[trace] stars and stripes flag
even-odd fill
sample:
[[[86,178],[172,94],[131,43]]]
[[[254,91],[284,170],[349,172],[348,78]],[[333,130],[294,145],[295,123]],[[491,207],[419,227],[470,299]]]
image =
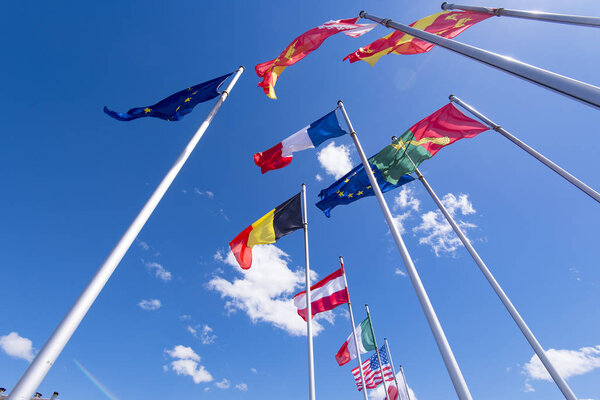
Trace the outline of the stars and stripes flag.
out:
[[[374,353],[371,357],[362,363],[362,367],[366,386],[367,389],[374,389],[383,382],[381,371],[379,367],[379,363],[377,353]],[[383,345],[379,350],[382,363],[384,376],[386,381],[393,381],[394,379],[393,373],[385,347]],[[360,376],[360,372],[358,366],[351,371],[354,377],[355,382],[360,392],[363,388]]]

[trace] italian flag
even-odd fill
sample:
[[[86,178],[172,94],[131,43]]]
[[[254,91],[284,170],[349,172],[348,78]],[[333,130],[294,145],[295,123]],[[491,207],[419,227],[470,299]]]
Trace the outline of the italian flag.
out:
[[[362,355],[363,354],[373,350],[375,350],[374,339],[372,333],[372,329],[369,318],[366,318],[363,322],[356,327],[356,336],[358,339],[358,349]],[[358,357],[356,351],[357,347],[355,344],[354,335],[352,333],[346,340],[335,356],[337,362],[341,366]]]

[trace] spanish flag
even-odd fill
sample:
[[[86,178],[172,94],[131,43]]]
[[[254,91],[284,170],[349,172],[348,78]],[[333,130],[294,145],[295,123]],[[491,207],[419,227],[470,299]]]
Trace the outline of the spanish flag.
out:
[[[242,269],[249,269],[252,264],[252,248],[254,245],[275,243],[280,238],[294,231],[303,228],[301,198],[301,193],[298,194],[276,207],[244,230],[233,239],[229,244],[231,250]]]
[[[396,31],[384,37],[379,39],[365,47],[360,48],[354,52],[345,57],[344,60],[349,59],[350,63],[362,60],[374,66],[382,56],[392,53],[397,54],[418,54],[430,51],[435,45],[399,31]],[[493,15],[484,13],[465,11],[445,11],[428,16],[409,25],[414,28],[450,39],[455,37],[473,25],[492,16]]]

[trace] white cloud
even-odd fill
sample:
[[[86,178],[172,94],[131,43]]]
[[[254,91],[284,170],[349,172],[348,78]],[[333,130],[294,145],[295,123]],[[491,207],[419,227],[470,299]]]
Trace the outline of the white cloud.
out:
[[[528,380],[525,381],[525,386],[523,390],[523,391],[527,393],[534,392],[535,392],[535,388],[530,384]]]
[[[223,380],[219,382],[215,382],[215,386],[221,389],[227,389],[229,388],[231,383],[230,382],[229,380],[224,378]]]
[[[412,230],[415,232],[422,232],[425,236],[419,237],[419,243],[429,245],[438,257],[443,253],[452,254],[462,245],[460,240],[456,235],[440,211],[430,211],[421,215],[421,223]],[[458,198],[454,195],[450,193],[443,197],[442,202],[447,209],[451,216],[455,217],[459,211],[462,216],[476,213],[466,194],[461,194]],[[463,232],[469,229],[477,227],[477,225],[459,220],[455,220]]]
[[[199,364],[201,360],[199,355],[194,352],[192,348],[181,345],[177,345],[173,349],[169,350],[165,349],[165,351],[170,357],[176,359],[170,363],[171,369],[179,375],[190,376],[196,384],[203,382],[209,382],[213,380],[212,375],[208,372],[204,366]]]
[[[138,240],[137,242],[138,246],[142,248],[145,252],[146,251],[150,249],[150,246],[144,241]]]
[[[196,194],[206,196],[210,199],[214,199],[214,193],[211,191],[200,191],[199,188],[194,188],[193,191]]]
[[[394,272],[397,275],[401,275],[399,276],[405,277],[407,276],[406,272],[405,272],[399,268],[396,268]]]
[[[16,332],[12,332],[7,335],[0,337],[0,348],[8,355],[12,357],[17,358],[23,359],[31,362],[34,357],[34,350],[31,340],[21,336]]]
[[[149,311],[153,311],[159,309],[162,305],[161,301],[157,299],[144,299],[138,303],[138,306],[144,310]]]
[[[149,271],[154,273],[156,277],[166,282],[171,280],[173,275],[160,264],[155,262],[147,262],[147,263],[142,260],[142,261]]]
[[[225,258],[223,252],[217,252],[214,258],[231,266],[237,274],[241,274],[243,278],[237,278],[230,281],[220,276],[213,277],[208,284],[208,288],[219,292],[222,298],[227,298],[225,307],[230,313],[240,310],[246,313],[252,322],[267,322],[293,335],[306,335],[306,322],[297,315],[297,310],[293,303],[292,296],[304,286],[304,274],[302,270],[292,271],[288,266],[289,256],[274,245],[262,245],[253,247],[253,264],[250,270],[242,270],[230,251]],[[317,321],[312,321],[313,335],[317,335],[324,327]]]
[[[546,353],[548,357],[562,377],[566,379],[570,377],[584,374],[600,367],[600,345],[593,347],[584,347],[577,350],[555,349],[548,349]],[[551,381],[552,379],[539,359],[535,354],[523,367],[524,372],[530,379]]]
[[[256,368],[250,368],[250,371],[255,374],[259,373],[258,372]]]
[[[320,174],[316,174],[315,179],[317,179],[315,180],[319,182],[323,181],[323,179],[321,175]]]
[[[244,391],[244,392],[248,391],[248,385],[245,383],[242,383],[238,384],[234,387],[240,391]]]
[[[183,321],[190,320],[191,319],[191,315],[183,315],[179,316],[179,318],[182,322]]]
[[[408,208],[416,212],[418,212],[420,208],[420,200],[414,196],[414,190],[412,186],[407,186],[405,185],[394,199],[394,209],[403,209]]]
[[[195,327],[188,325],[186,329],[195,337],[199,338],[202,344],[211,344],[215,342],[217,336],[213,334],[213,330],[210,326],[206,325],[199,325]]]
[[[336,180],[340,178],[352,169],[352,163],[350,157],[350,149],[348,145],[343,145],[336,146],[334,140],[316,154],[321,165],[325,170],[327,174],[333,175]]]
[[[404,224],[404,222],[407,218],[411,216],[411,212],[409,211],[401,214],[393,215],[393,221],[400,234],[404,234],[406,231]]]

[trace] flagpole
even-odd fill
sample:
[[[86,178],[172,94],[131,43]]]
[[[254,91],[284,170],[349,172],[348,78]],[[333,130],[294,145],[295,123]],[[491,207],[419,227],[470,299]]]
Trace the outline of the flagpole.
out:
[[[244,70],[244,66],[240,66],[227,87],[222,93],[206,118],[145,204],[101,266],[65,316],[41,350],[34,359],[9,395],[7,400],[29,400],[40,384],[60,354],[120,262],[185,163],[203,135],[214,117]]]
[[[466,11],[473,11],[498,16],[504,16],[518,18],[528,19],[559,23],[591,27],[600,27],[600,18],[596,17],[583,16],[559,14],[534,11],[515,10],[500,8],[481,7],[464,5],[459,5],[445,2],[440,6],[444,10],[452,10],[456,9]]]
[[[415,171],[418,177],[442,213],[472,257],[494,290],[529,343],[567,400],[578,400],[566,382],[561,376],[547,356],[542,347],[512,303],[472,245],[438,197],[420,171],[416,167]]]
[[[470,392],[435,312],[410,255],[399,232],[383,195],[348,116],[342,101],[341,100],[337,102],[343,114],[356,148],[364,167],[385,219],[394,239],[412,284],[427,320],[452,382],[458,396],[460,400],[473,400]]]
[[[358,342],[358,338],[356,333],[355,324],[350,298],[348,285],[345,270],[345,268],[342,256],[339,256],[339,261],[343,272],[344,282],[346,288],[346,292],[348,299],[348,303],[350,319],[356,350],[359,368],[360,376],[363,388],[364,400],[369,400],[368,397],[367,390],[362,367],[362,362],[359,349]]]
[[[371,15],[361,10],[359,17],[368,19],[388,27],[405,33],[430,43],[434,44],[493,67],[576,100],[600,110],[600,87],[592,85],[542,69],[516,60],[510,57],[504,56],[436,35],[383,18]]]
[[[313,342],[312,333],[312,328],[311,293],[309,256],[308,241],[308,229],[306,199],[306,186],[303,182],[301,191],[302,193],[303,219],[304,238],[305,250],[305,273],[306,289],[307,335],[308,357],[309,392],[309,400],[315,400],[315,390],[314,367]]]
[[[384,338],[384,342],[389,359],[393,374],[395,383],[396,383],[396,388],[399,395],[399,387],[400,387],[398,382],[396,373],[394,365],[388,343],[387,338]]]
[[[408,396],[408,400],[411,400],[410,392],[409,390],[405,376],[405,375],[402,364],[401,366],[400,364],[400,370],[403,380],[406,390]]]
[[[385,393],[385,398],[383,399],[389,399],[389,396],[387,384],[385,377],[385,374],[383,370],[383,366],[379,351],[379,349],[376,341],[376,337],[374,331],[372,320],[370,315],[369,308],[367,304],[365,304],[366,313],[369,320],[369,325],[370,325],[377,357],[378,359],[380,372],[382,377]],[[366,391],[366,386],[365,389]]]
[[[508,139],[558,174],[566,180],[598,202],[600,202],[600,194],[559,166],[547,158],[498,125],[469,105],[465,103],[460,99],[453,95],[449,95],[450,102],[454,102],[461,106],[490,127],[495,131],[499,133]]]

